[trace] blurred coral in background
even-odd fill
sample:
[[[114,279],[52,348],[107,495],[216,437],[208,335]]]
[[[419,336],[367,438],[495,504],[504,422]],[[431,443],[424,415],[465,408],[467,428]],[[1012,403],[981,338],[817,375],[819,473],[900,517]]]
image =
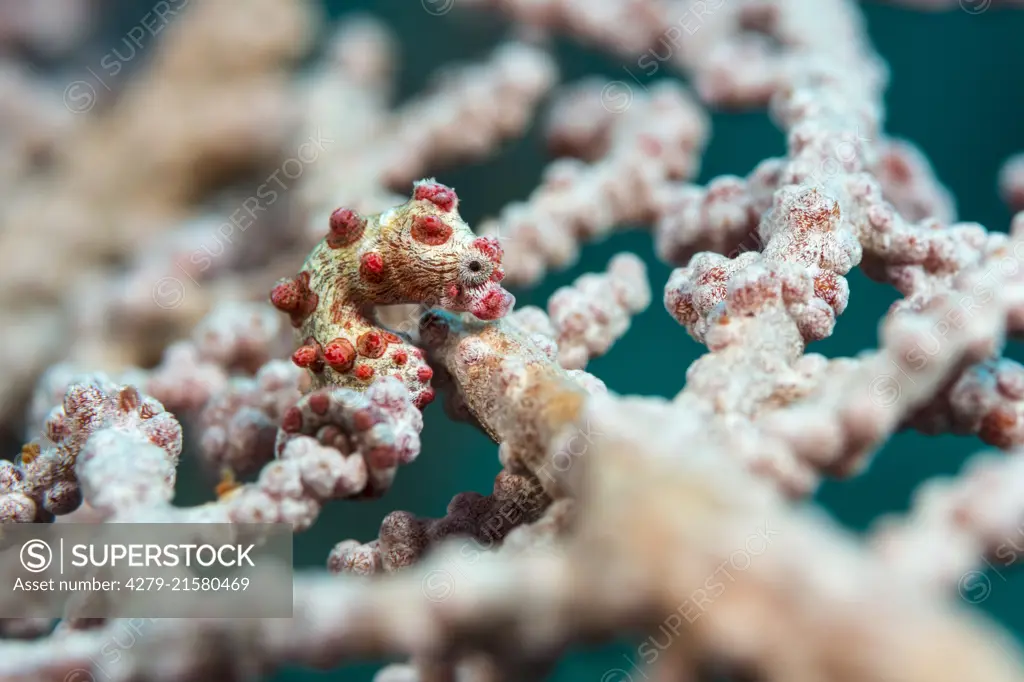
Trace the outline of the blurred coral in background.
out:
[[[893,73],[870,41],[862,8],[851,0],[425,0],[402,7],[409,31],[355,11],[332,23],[329,8],[310,0],[170,0],[128,9],[113,0],[0,0],[0,329],[0,424],[11,457],[0,461],[0,523],[278,523],[321,541],[310,569],[296,573],[292,619],[158,619],[108,667],[97,661],[123,622],[80,615],[0,619],[0,680],[244,680],[384,656],[377,681],[545,680],[574,647],[595,642],[640,641],[632,657],[598,670],[599,679],[950,682],[1024,679],[1022,653],[1005,628],[975,608],[1016,560],[1024,519],[1024,367],[1002,350],[1024,330],[1024,155],[1014,146],[989,184],[1016,216],[1003,227],[958,220],[958,203],[919,145],[887,130],[885,95]],[[990,446],[953,477],[926,480],[905,511],[887,515],[859,537],[826,516],[813,498],[834,481],[863,475],[886,442],[905,431],[975,437]],[[784,135],[784,148],[724,173],[705,174],[721,115],[763,109]],[[862,352],[825,350],[859,295],[853,283],[892,290],[880,322],[861,308],[855,326],[878,332],[877,346]],[[1019,1],[904,2],[892,3],[990,21]],[[535,136],[548,150],[542,168],[508,165],[496,182],[481,167]],[[577,75],[566,39],[625,63],[613,76]],[[402,479],[451,499],[442,514],[403,511]],[[405,88],[400,50],[439,55],[432,78]],[[459,62],[436,28],[446,22],[488,49]],[[589,250],[639,226],[648,245],[597,259]],[[624,396],[608,371],[662,382],[666,395]],[[430,437],[429,423],[468,424],[484,444],[463,457],[457,431]],[[360,505],[384,510],[375,539],[342,521]],[[458,492],[470,456],[490,483],[486,492]],[[678,324],[675,336],[648,332],[647,315]],[[534,305],[530,291],[557,281]]]

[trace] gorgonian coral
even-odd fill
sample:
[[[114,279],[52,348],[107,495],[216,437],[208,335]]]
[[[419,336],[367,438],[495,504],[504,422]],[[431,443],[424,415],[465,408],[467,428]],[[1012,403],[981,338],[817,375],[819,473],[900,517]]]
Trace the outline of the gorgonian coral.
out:
[[[39,383],[29,418],[32,442],[0,470],[0,521],[71,521],[277,523],[306,531],[331,501],[378,498],[421,452],[422,409],[440,392],[449,414],[493,439],[491,491],[457,493],[438,518],[391,510],[374,538],[344,539],[329,553],[327,572],[295,576],[292,619],[158,619],[113,662],[101,659],[128,621],[65,618],[56,629],[34,617],[1,621],[0,641],[0,680],[65,682],[101,672],[112,679],[188,682],[207,677],[240,680],[287,665],[327,666],[363,656],[409,657],[379,674],[379,682],[541,680],[570,645],[640,634],[636,673],[651,680],[755,679],[771,682],[1016,682],[1024,666],[1014,645],[949,595],[974,596],[984,562],[1017,562],[1024,475],[1024,367],[1000,354],[1006,339],[1024,330],[1024,212],[1005,234],[956,220],[955,204],[918,148],[883,131],[886,69],[871,47],[853,0],[466,0],[459,5],[492,5],[523,26],[483,63],[442,71],[434,88],[393,104],[394,38],[366,16],[343,24],[324,60],[297,88],[298,140],[324,143],[306,167],[289,155],[268,177],[296,181],[289,221],[249,195],[217,234],[237,238],[236,213],[266,211],[247,239],[196,256],[183,249],[211,216],[186,220],[164,251],[147,243],[124,275],[83,290],[112,297],[75,316],[82,338]],[[281,127],[240,125],[260,107],[228,110],[245,134],[226,138],[176,120],[190,145],[163,144],[147,162],[113,169],[71,146],[68,194],[43,190],[18,213],[37,223],[39,196],[78,220],[46,221],[46,231],[73,233],[58,248],[31,235],[32,249],[60,269],[100,217],[111,217],[122,253],[145,205],[168,213],[193,191],[191,170],[210,157],[250,168],[249,140]],[[661,73],[652,85],[589,78],[555,93],[544,133],[554,158],[537,188],[470,231],[451,187],[419,178],[455,161],[482,158],[525,127],[556,79],[554,59],[538,35],[561,31],[658,70],[686,72],[694,91]],[[888,437],[905,428],[976,436],[1011,456],[983,455],[956,479],[926,483],[908,511],[855,538],[806,503],[821,481],[862,472]],[[526,285],[577,261],[583,243],[629,225],[651,227],[656,255],[676,269],[662,281],[664,308],[700,346],[692,365],[681,361],[682,330],[665,360],[646,356],[660,339],[641,338],[638,357],[601,359],[650,306],[649,263],[627,253],[557,289],[543,307],[514,309],[502,278]],[[131,132],[153,103],[200,111],[249,91],[199,77],[212,53],[218,77],[234,72],[234,57],[278,63],[297,25],[253,12],[218,50],[188,51],[180,41],[155,62],[170,84],[203,82],[151,101],[143,87],[112,110]],[[765,106],[784,134],[785,151],[747,172],[694,183],[712,120],[702,107]],[[843,358],[810,351],[839,328],[856,270],[902,294],[881,322],[878,348]],[[213,500],[191,507],[173,505],[178,453],[192,450],[221,478]],[[588,371],[624,359],[632,380],[676,376],[672,397],[622,397]],[[199,290],[170,306],[163,288],[134,286],[179,268]],[[67,337],[32,324],[12,330],[14,365],[42,348],[30,340]],[[1001,173],[1000,188],[1011,208],[1021,206],[1022,164],[1015,155]],[[305,15],[303,0],[260,0],[281,17]],[[171,182],[132,192],[158,169],[171,169]],[[72,273],[60,271],[41,288],[52,292]],[[12,281],[37,274],[30,257]],[[104,324],[118,331],[118,344],[105,344]],[[615,667],[601,679],[638,678]],[[23,599],[0,590],[0,607]],[[981,12],[996,2],[960,2]],[[280,343],[290,325],[297,344]]]

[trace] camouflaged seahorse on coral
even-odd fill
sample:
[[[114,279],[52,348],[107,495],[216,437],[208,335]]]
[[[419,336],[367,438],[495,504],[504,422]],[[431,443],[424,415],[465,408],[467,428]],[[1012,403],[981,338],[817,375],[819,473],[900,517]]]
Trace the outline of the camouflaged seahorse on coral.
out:
[[[410,201],[374,216],[364,216],[344,207],[331,213],[327,237],[314,248],[297,277],[280,281],[269,296],[273,305],[290,316],[301,346],[292,355],[293,362],[311,372],[314,388],[332,385],[364,390],[377,376],[396,376],[408,387],[416,405],[422,408],[433,400],[435,394],[429,383],[434,371],[426,364],[422,350],[375,322],[373,308],[378,305],[421,303],[455,312],[468,312],[485,321],[500,318],[512,308],[515,298],[499,284],[504,277],[501,246],[494,237],[476,237],[458,213],[458,197],[451,188],[431,180],[417,181]]]

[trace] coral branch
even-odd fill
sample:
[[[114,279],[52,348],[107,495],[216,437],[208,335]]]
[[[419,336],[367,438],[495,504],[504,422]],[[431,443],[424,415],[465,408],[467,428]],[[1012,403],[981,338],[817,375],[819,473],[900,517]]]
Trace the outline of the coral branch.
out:
[[[1006,449],[1024,444],[1024,367],[1014,361],[1004,358],[994,358],[968,368],[935,396],[933,400],[909,420],[909,425],[925,433],[934,434],[947,432],[958,434],[976,434],[987,444]]]
[[[76,466],[84,467],[86,471],[120,475],[117,466],[105,468],[96,463],[95,450],[105,444],[120,457],[129,457],[133,447],[154,447],[158,456],[149,451],[142,461],[156,463],[156,469],[144,464],[148,476],[158,473],[163,485],[173,488],[175,469],[181,450],[181,427],[159,402],[138,392],[135,387],[115,385],[101,375],[88,384],[75,384],[69,388],[62,407],[54,409],[45,425],[47,437],[54,445],[28,447],[23,451],[21,465],[3,461],[0,476],[0,515],[5,523],[52,520],[52,515],[68,514],[78,507],[82,499]],[[103,487],[91,478],[94,492]],[[116,498],[127,493],[112,493]]]
[[[982,560],[994,562],[997,566],[1009,568],[1017,559],[1024,508],[1021,502],[1021,488],[1024,483],[1024,459],[1017,453],[995,456],[990,453],[972,457],[958,478],[931,480],[916,492],[911,512],[904,517],[887,517],[877,522],[870,538],[878,555],[895,569],[919,583],[941,589],[957,588],[965,598],[970,598],[974,590],[983,589],[986,579],[981,577]]]
[[[905,219],[916,222],[930,217],[946,223],[954,222],[956,215],[954,201],[948,190],[939,184],[925,155],[914,145],[904,140],[886,139],[880,146],[879,158],[874,171],[886,198]]]
[[[333,571],[367,575],[379,571],[393,572],[417,563],[442,542],[452,537],[463,537],[473,544],[473,553],[495,549],[514,528],[535,522],[551,502],[535,479],[502,471],[496,478],[492,494],[485,496],[478,493],[461,493],[450,501],[445,518],[423,519],[402,511],[391,512],[382,522],[378,540],[363,545],[350,540],[338,544],[331,553],[327,564]]]
[[[398,466],[412,462],[420,452],[419,434],[423,425],[422,416],[410,400],[409,393],[400,381],[392,377],[382,377],[362,392],[336,387],[321,388],[305,395],[284,413],[275,448],[278,458],[293,459],[315,448],[311,436],[322,448],[335,451],[347,459],[360,458],[366,473],[362,485],[322,494],[326,497],[377,496],[389,489]],[[315,458],[307,458],[311,465]]]
[[[576,422],[587,396],[587,392],[564,371],[544,349],[537,346],[520,328],[505,320],[484,324],[436,312],[426,314],[421,322],[421,338],[434,360],[445,367],[465,407],[494,441],[502,444],[502,462],[511,473],[528,472],[540,481],[547,493],[555,499],[565,496],[564,481],[560,480],[561,470],[553,470],[551,457],[558,438]]]
[[[576,261],[580,242],[608,234],[616,225],[646,223],[654,211],[656,190],[667,180],[689,178],[697,171],[697,156],[705,144],[708,125],[705,114],[693,101],[687,92],[675,83],[665,82],[652,86],[648,94],[630,95],[617,107],[597,113],[605,122],[583,143],[576,139],[578,132],[565,133],[579,120],[581,107],[589,119],[605,99],[608,85],[588,80],[567,93],[554,111],[549,134],[553,145],[595,159],[590,163],[565,157],[548,166],[542,185],[524,202],[507,205],[496,220],[483,223],[480,232],[498,237],[507,251],[506,264],[511,282],[534,283],[549,269],[565,267]]]
[[[746,180],[729,175],[713,179],[706,189],[689,184],[667,186],[658,197],[658,219],[655,227],[657,252],[661,259],[671,263],[684,264],[698,251],[710,251],[735,256],[739,250],[759,250],[762,245],[757,229],[762,215],[771,208],[772,193],[777,189],[782,160],[770,159],[758,165]]]
[[[275,456],[274,448],[279,427],[287,410],[299,400],[302,371],[290,363],[278,360],[269,362],[260,369],[254,378],[237,377],[230,380],[226,387],[213,396],[202,411],[199,422],[200,432],[199,439],[202,456],[210,471],[221,472],[228,470],[240,476],[256,471]]]
[[[1006,161],[1000,172],[999,181],[999,187],[1004,200],[1013,211],[1024,211],[1024,154],[1016,154]]]
[[[528,307],[517,310],[509,319],[527,331],[554,339],[558,346],[558,363],[567,369],[582,369],[590,359],[605,354],[615,342],[628,330],[631,316],[642,312],[650,303],[651,296],[644,264],[637,256],[626,253],[618,255],[610,262],[606,273],[583,275],[570,286],[558,289],[549,300],[547,314],[537,308]]]
[[[638,401],[596,401],[590,414],[608,427],[596,457],[581,461],[580,518],[586,520],[562,553],[513,557],[485,556],[468,561],[453,548],[416,568],[380,582],[300,576],[295,587],[295,616],[288,620],[157,620],[151,634],[126,651],[117,673],[164,682],[180,682],[201,670],[217,669],[231,676],[293,662],[325,666],[362,655],[405,652],[421,660],[448,660],[457,653],[487,652],[506,670],[518,670],[548,659],[566,637],[606,638],[623,619],[653,631],[727,562],[734,549],[755,538],[762,548],[710,609],[680,629],[684,639],[706,655],[757,671],[766,679],[869,679],[885,682],[954,682],[971,675],[993,682],[1016,680],[1020,662],[985,624],[959,619],[951,606],[923,599],[924,590],[883,569],[883,563],[817,516],[791,508],[708,450],[691,458],[678,458],[678,437],[700,435],[700,421],[673,422],[663,407],[638,411]],[[9,677],[32,673],[38,681],[59,680],[72,669],[84,666],[119,623],[113,622],[101,629],[68,633],[48,643],[3,643],[0,672]],[[446,571],[457,581],[441,600],[429,590],[430,578]],[[823,656],[792,656],[781,642],[805,641]],[[671,514],[662,505],[667,490],[680,506]],[[197,632],[218,645],[195,649]],[[553,637],[534,637],[539,622]],[[656,442],[646,436],[661,432]]]
[[[1006,322],[1007,298],[997,298],[968,325],[952,328],[937,347],[930,343],[932,329],[959,306],[958,297],[978,283],[977,272],[974,279],[966,278],[962,289],[934,302],[930,311],[921,315],[906,314],[890,317],[883,329],[886,343],[880,352],[844,365],[839,372],[814,398],[769,416],[764,424],[768,432],[783,437],[803,459],[833,474],[849,475],[862,469],[871,450],[896,430],[900,423],[918,410],[964,367],[992,356],[998,346]]]

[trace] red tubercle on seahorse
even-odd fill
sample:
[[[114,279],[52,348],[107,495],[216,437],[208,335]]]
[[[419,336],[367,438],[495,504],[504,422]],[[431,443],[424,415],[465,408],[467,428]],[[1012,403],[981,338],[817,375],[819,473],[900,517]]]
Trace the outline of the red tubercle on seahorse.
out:
[[[478,237],[471,242],[473,246],[485,254],[487,258],[496,265],[500,265],[504,254],[503,250],[497,238],[493,237]]]
[[[318,374],[323,371],[325,361],[323,349],[319,343],[311,338],[307,338],[305,344],[296,349],[292,355],[292,361],[297,366],[311,371]]]
[[[373,251],[363,254],[360,260],[359,274],[361,278],[369,282],[375,283],[379,283],[383,281],[385,277],[385,263],[383,258],[380,253]]]
[[[451,237],[453,233],[452,227],[444,222],[442,219],[434,215],[421,215],[414,217],[411,232],[412,237],[418,242],[430,246],[438,246],[447,242]]]
[[[301,430],[303,423],[303,419],[301,411],[296,407],[290,407],[285,413],[281,422],[280,428],[287,433],[295,433]]]
[[[360,240],[364,234],[368,220],[349,208],[339,208],[332,213],[329,220],[329,231],[326,241],[327,245],[333,249],[349,246]]]
[[[456,208],[459,199],[453,189],[439,183],[426,181],[422,181],[416,184],[413,197],[416,200],[425,200],[430,202],[442,211],[449,212]]]
[[[275,286],[270,295],[270,301],[275,308],[290,315],[292,327],[299,327],[315,310],[319,301],[319,296],[310,289],[311,275],[308,271],[302,271],[294,278],[282,280]]]
[[[344,373],[351,369],[356,359],[356,351],[352,344],[349,340],[342,338],[336,338],[329,342],[324,349],[325,360],[330,367],[336,371]]]
[[[369,358],[379,358],[384,354],[387,348],[388,342],[382,334],[375,331],[369,331],[359,336],[356,343],[356,349],[360,355]]]
[[[326,414],[330,406],[330,402],[326,395],[322,393],[315,392],[309,396],[309,405],[311,410],[314,414],[322,416]]]
[[[427,387],[413,398],[413,403],[417,408],[423,409],[435,399],[436,393],[434,389],[430,387]]]

